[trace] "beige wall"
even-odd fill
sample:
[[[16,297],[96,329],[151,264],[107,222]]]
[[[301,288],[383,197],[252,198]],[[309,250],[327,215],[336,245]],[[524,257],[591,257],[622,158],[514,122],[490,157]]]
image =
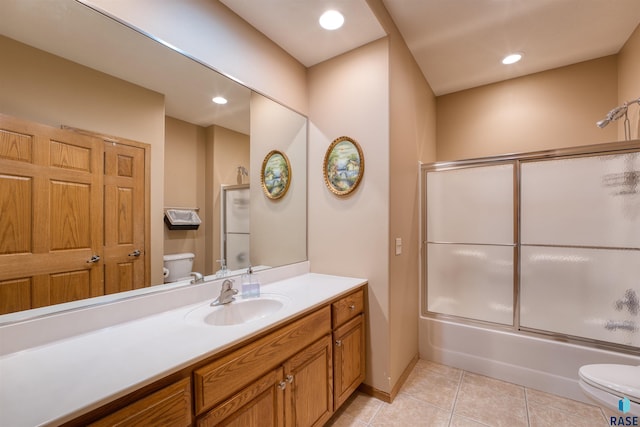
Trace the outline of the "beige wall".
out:
[[[0,68],[0,79],[3,83],[0,93],[0,112],[52,126],[65,125],[146,143],[151,145],[151,271],[151,284],[162,283],[163,225],[161,214],[163,205],[164,132],[164,97],[159,94],[0,36],[0,50],[3,56]]]
[[[252,93],[250,110],[251,114],[250,126],[251,142],[251,200],[250,221],[251,233],[250,248],[252,265],[279,266],[306,259],[307,249],[307,168],[307,119],[259,94]],[[278,150],[286,155],[290,163],[290,185],[286,194],[278,199],[270,199],[264,194],[261,183],[261,173],[263,161],[271,150]]]
[[[369,331],[373,331],[367,337],[367,384],[387,392],[392,388],[389,367],[389,268],[388,264],[389,226],[389,48],[387,39],[382,39],[317,65],[309,69],[310,128],[308,177],[309,256],[312,270],[316,272],[367,278],[369,282],[368,311]],[[344,198],[337,197],[326,188],[323,180],[322,165],[326,150],[332,141],[341,136],[351,136],[361,145],[365,161],[365,173],[360,185],[352,194]]]
[[[398,386],[402,375],[414,357],[418,356],[419,281],[420,241],[419,224],[420,220],[418,207],[420,198],[418,192],[419,175],[418,162],[436,161],[436,104],[435,97],[397,28],[378,0],[368,0],[389,35],[390,47],[390,132],[389,221],[389,243],[388,249],[389,263],[390,374],[392,387]],[[402,253],[396,256],[395,241],[399,237],[402,241]]]
[[[164,230],[164,254],[190,252],[195,254],[193,271],[204,272],[205,264],[205,239],[207,228],[205,221],[205,175],[206,159],[205,155],[206,143],[204,128],[170,117],[166,117],[165,126],[164,199],[165,207],[184,208],[200,208],[199,214],[203,223],[197,230],[169,230],[165,225]]]
[[[164,1],[160,3],[156,0],[116,1],[109,0],[83,0],[84,3],[92,4],[146,32],[180,49],[222,73],[304,114],[307,114],[306,68],[298,62],[264,35],[250,26],[217,0],[194,0]]]
[[[437,102],[437,157],[438,161],[481,157],[507,153],[532,151],[564,147],[609,142],[617,139],[615,125],[602,129],[595,126],[596,122],[604,117],[609,110],[618,104],[617,95],[618,79],[617,74],[616,55],[598,59],[438,97]]]
[[[640,98],[640,24],[630,37],[618,55],[618,101],[616,105],[619,105],[626,101]],[[631,139],[640,139],[640,105],[635,104],[629,107],[628,111],[631,128]],[[618,139],[624,140],[624,130],[622,120],[619,120],[618,127]]]

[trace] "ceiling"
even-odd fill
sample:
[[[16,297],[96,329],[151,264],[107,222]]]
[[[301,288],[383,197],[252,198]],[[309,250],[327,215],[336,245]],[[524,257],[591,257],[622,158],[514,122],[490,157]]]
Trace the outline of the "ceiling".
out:
[[[401,32],[435,94],[440,95],[617,53],[640,22],[640,0],[378,0],[383,2]],[[213,123],[248,134],[250,91],[140,34],[100,15],[73,0],[50,0],[46,1],[2,0],[0,19],[0,33],[33,46],[150,89],[165,95],[166,114],[204,127]],[[385,32],[365,0],[219,0],[308,67],[385,36]],[[317,23],[319,15],[328,8],[337,9],[345,15],[345,27],[335,31],[323,31]],[[499,63],[502,55],[513,50],[525,52],[525,58],[520,63],[507,67]],[[211,103],[211,96],[222,93],[242,101],[222,108]],[[191,84],[175,85],[176,75],[189,76],[180,80]]]
[[[113,20],[74,0],[0,0],[2,4],[0,16],[0,34],[18,41],[164,95],[166,115],[205,127],[216,124],[245,134],[249,133],[249,104],[251,90],[201,64],[136,31]],[[231,101],[226,105],[220,106],[211,102],[211,97],[222,94]]]
[[[436,95],[441,95],[618,53],[640,21],[640,0],[382,0],[405,40],[424,75]],[[280,46],[304,65],[308,67],[385,36],[384,31],[365,0],[219,0]],[[317,23],[319,15],[326,9],[336,9],[345,15],[345,24],[341,29],[333,31],[322,30]],[[524,52],[523,60],[511,66],[501,65],[502,56],[515,51]]]

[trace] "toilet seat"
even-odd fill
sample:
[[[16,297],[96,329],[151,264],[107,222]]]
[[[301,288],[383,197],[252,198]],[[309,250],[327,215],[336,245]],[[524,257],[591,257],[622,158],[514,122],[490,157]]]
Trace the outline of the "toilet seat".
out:
[[[620,397],[618,398],[626,397],[632,402],[640,405],[640,366],[609,364],[594,364],[582,366],[579,370],[579,376],[581,381],[599,390]]]

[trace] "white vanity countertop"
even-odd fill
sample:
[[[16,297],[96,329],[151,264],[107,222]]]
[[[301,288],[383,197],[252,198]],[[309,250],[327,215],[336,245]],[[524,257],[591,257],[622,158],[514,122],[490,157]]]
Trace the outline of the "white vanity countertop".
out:
[[[179,370],[306,311],[323,304],[364,284],[366,280],[308,273],[262,286],[262,293],[282,294],[290,299],[283,309],[267,317],[244,324],[229,326],[212,326],[185,321],[185,316],[193,309],[209,302],[205,301],[39,346],[0,357],[0,425],[13,427],[57,424],[67,421],[152,382]]]

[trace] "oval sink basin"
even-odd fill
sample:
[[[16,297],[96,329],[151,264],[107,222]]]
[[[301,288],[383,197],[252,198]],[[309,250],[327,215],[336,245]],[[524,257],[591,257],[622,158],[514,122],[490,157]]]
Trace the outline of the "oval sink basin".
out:
[[[285,307],[288,298],[282,295],[270,294],[264,294],[256,298],[244,299],[236,296],[236,300],[228,304],[217,306],[212,306],[208,303],[191,311],[186,315],[186,319],[190,322],[218,326],[226,326],[244,324],[261,319],[278,312]]]

